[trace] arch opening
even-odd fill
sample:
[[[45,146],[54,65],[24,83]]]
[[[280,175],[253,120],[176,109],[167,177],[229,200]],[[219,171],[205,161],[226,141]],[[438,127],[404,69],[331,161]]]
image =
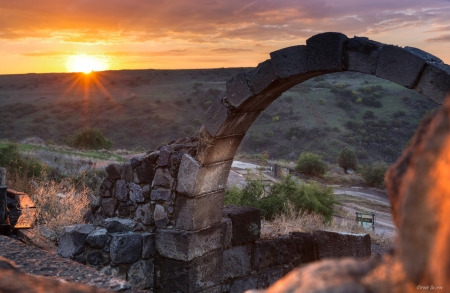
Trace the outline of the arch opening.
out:
[[[438,104],[443,104],[450,89],[450,67],[434,56],[419,49],[407,47],[403,48],[391,45],[386,45],[360,37],[348,38],[340,33],[322,33],[314,36],[307,40],[305,45],[289,47],[270,53],[271,59],[265,61],[249,72],[236,74],[226,85],[226,96],[215,100],[207,112],[204,124],[200,130],[196,158],[182,158],[177,184],[192,181],[188,190],[181,187],[178,191],[191,197],[197,197],[223,191],[227,180],[233,158],[246,132],[262,111],[284,92],[296,85],[315,77],[336,72],[353,71],[376,76],[396,83],[406,88],[413,89],[425,96],[432,99]],[[219,213],[222,206],[209,207]],[[194,176],[191,170],[195,169]]]

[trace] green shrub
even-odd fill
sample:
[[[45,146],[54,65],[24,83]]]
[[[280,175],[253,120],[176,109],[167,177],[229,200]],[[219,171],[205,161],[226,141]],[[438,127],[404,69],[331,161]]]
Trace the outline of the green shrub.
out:
[[[325,174],[326,170],[326,164],[322,161],[322,157],[319,155],[313,153],[307,152],[302,152],[297,162],[297,164],[295,168],[296,171],[310,175],[316,176],[318,175],[320,176]]]
[[[21,177],[33,178],[34,177],[40,177],[48,170],[47,166],[34,159],[30,158],[25,158],[20,154],[19,149],[17,144],[8,143],[5,145],[0,147],[0,166],[6,168],[9,175],[15,175]]]
[[[74,136],[66,140],[66,143],[70,146],[81,149],[111,149],[112,145],[111,141],[104,137],[100,130],[96,128],[84,128],[84,129],[75,133]]]
[[[389,167],[387,163],[381,161],[371,164],[366,166],[362,169],[361,174],[366,183],[371,186],[380,187],[384,187],[384,177],[386,172],[388,168]]]
[[[356,155],[353,149],[352,149],[348,147],[344,147],[340,152],[338,156],[337,161],[338,165],[343,168],[345,173],[350,169],[356,170],[357,168],[358,163]]]
[[[247,179],[247,184],[242,190],[235,186],[227,190],[225,200],[225,204],[233,204],[241,206],[251,206],[260,209],[263,217],[268,220],[272,220],[280,213],[286,214],[293,211],[286,210],[288,202],[292,204],[296,212],[304,211],[323,215],[326,221],[331,221],[333,214],[333,207],[336,202],[334,197],[332,188],[313,183],[309,184],[299,184],[294,177],[289,175],[282,178],[280,182],[275,183],[270,187],[268,192],[264,191],[268,188],[263,183],[262,179],[251,180]]]

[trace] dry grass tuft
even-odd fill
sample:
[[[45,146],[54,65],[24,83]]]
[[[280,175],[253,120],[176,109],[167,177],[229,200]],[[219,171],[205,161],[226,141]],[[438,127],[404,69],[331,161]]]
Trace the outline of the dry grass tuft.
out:
[[[63,227],[75,224],[83,223],[83,217],[89,208],[89,197],[87,188],[78,190],[73,185],[63,181],[59,183],[52,181],[42,182],[30,195],[35,204],[37,213],[36,224],[45,226],[54,231],[59,236]]]
[[[296,212],[292,203],[288,202],[286,204],[286,213],[279,214],[271,221],[262,221],[261,228],[261,239],[269,239],[274,238],[294,232],[311,232],[315,230],[324,230],[359,234],[361,233],[370,235],[373,243],[384,245],[389,245],[393,243],[395,235],[394,233],[377,234],[372,231],[365,230],[365,229],[355,223],[347,223],[339,224],[334,221],[326,224],[323,215],[309,213],[302,211]]]

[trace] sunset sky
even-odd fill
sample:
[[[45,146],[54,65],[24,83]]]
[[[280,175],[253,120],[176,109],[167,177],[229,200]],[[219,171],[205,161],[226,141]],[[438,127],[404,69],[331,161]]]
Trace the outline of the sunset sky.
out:
[[[268,58],[271,51],[297,44],[305,44],[305,40],[315,34],[326,31],[338,31],[350,36],[365,36],[377,41],[396,45],[417,47],[438,56],[446,63],[450,64],[450,0],[282,0],[258,0],[254,1],[236,0],[72,0],[0,0],[0,74],[81,71],[74,64],[82,62],[99,65],[94,70],[111,69],[172,69],[195,68],[238,67],[254,66]]]

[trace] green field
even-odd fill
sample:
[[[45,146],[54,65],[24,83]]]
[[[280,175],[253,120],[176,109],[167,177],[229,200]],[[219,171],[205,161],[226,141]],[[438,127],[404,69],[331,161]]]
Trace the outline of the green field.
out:
[[[141,151],[150,150],[183,136],[194,135],[201,126],[206,110],[215,99],[224,96],[226,82],[237,73],[248,70],[248,68],[223,68],[204,70],[131,70],[98,72],[91,76],[73,73],[10,75],[0,76],[0,138],[18,142],[29,137],[38,137],[50,143],[63,144],[66,139],[84,127],[97,127],[114,143],[113,148]],[[268,151],[272,159],[295,160],[302,151],[309,150],[322,155],[328,162],[334,162],[340,149],[346,145],[354,148],[361,163],[380,159],[391,163],[397,158],[413,134],[419,122],[426,113],[438,105],[413,91],[369,75],[348,72],[331,74],[309,80],[287,91],[264,111],[249,130],[240,148],[240,152],[257,153]]]

